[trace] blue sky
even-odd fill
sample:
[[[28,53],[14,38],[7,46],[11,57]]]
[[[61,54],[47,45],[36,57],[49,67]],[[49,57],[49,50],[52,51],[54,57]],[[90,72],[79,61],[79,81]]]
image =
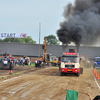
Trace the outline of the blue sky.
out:
[[[39,23],[41,23],[41,31],[40,42],[42,45],[44,37],[45,36],[52,35],[52,34],[56,36],[56,30],[59,29],[59,23],[63,21],[64,17],[62,16],[64,9],[65,6],[70,2],[74,2],[74,0],[0,0],[0,33],[4,32],[7,33],[27,33],[27,35],[32,37],[33,40],[37,42],[38,45],[39,41]]]

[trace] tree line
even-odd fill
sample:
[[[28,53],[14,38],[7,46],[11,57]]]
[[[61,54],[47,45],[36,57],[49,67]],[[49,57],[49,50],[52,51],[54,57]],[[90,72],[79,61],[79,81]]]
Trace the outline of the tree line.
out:
[[[8,38],[0,39],[0,42],[7,42],[20,43],[29,43],[36,44],[36,40],[35,42],[31,37],[32,36],[27,36],[27,38]],[[50,36],[46,36],[46,43],[49,45],[59,45],[60,44],[59,40],[57,40],[56,36],[52,35],[48,35]]]

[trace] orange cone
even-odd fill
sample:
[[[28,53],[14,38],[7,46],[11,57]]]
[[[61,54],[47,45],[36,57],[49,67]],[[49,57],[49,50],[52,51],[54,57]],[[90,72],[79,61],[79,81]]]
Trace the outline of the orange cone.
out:
[[[95,71],[95,75],[97,78],[97,71]]]
[[[94,72],[94,67],[93,69],[93,74]]]
[[[99,73],[97,76],[97,79],[99,79]]]
[[[94,67],[93,69],[93,74],[94,72]]]
[[[95,74],[95,69],[94,72]]]
[[[94,74],[96,74],[96,70],[94,70]]]
[[[12,70],[9,70],[9,74],[12,74]]]

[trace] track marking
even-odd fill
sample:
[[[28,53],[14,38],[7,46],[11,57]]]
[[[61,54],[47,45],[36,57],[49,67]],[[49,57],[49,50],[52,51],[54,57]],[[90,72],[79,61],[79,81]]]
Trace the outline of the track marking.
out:
[[[13,80],[14,79],[16,79],[27,75],[41,70],[48,69],[46,68],[42,69],[40,69],[33,72],[31,72],[27,74],[21,75],[23,76],[16,77],[9,79],[5,80],[1,82],[0,83],[2,83]]]
[[[100,90],[100,87],[95,77],[91,71],[89,70],[93,76],[94,79],[96,84]]]
[[[2,83],[13,80],[14,79],[25,76],[26,75],[28,74],[26,74],[18,77],[16,77],[9,79],[5,80],[1,82],[0,83]]]

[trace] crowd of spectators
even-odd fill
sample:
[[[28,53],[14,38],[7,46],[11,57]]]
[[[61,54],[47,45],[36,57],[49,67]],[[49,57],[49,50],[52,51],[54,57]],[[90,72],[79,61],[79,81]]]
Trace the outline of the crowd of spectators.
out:
[[[10,63],[10,61],[13,61],[14,66],[19,65],[19,66],[23,65],[24,67],[25,63],[25,57],[18,59],[14,59],[14,58],[10,53],[9,55],[6,51],[4,54],[4,57],[1,58],[0,56],[0,62],[8,62]],[[6,63],[4,63],[4,64],[5,64]]]

